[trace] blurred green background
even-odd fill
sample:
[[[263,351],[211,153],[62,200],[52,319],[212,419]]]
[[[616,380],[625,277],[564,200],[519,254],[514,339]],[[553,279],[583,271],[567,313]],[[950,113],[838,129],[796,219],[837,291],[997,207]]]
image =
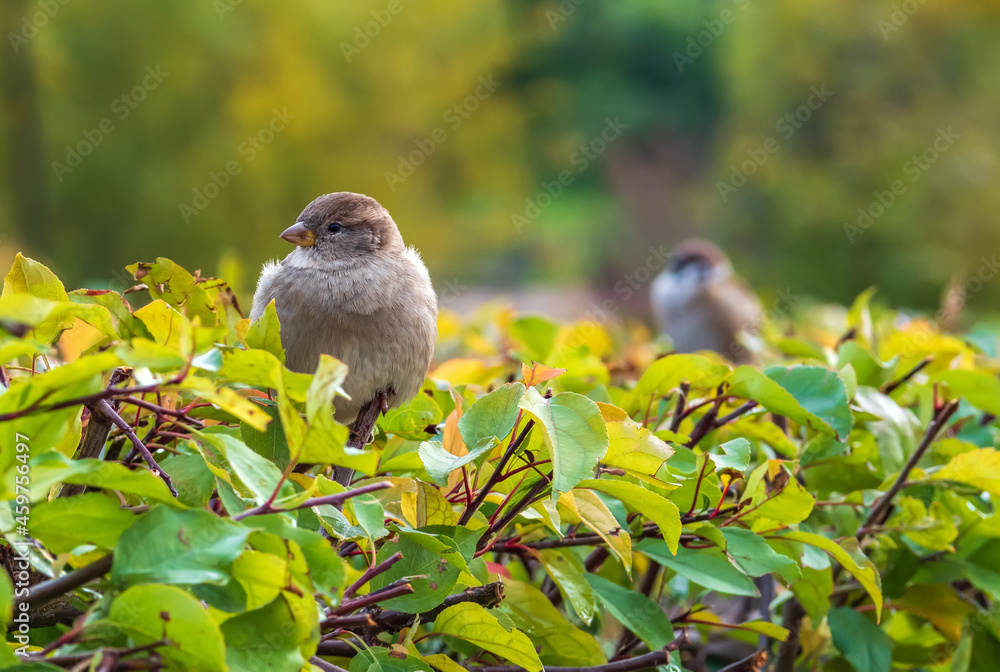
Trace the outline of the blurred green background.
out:
[[[289,250],[277,235],[314,196],[339,189],[369,193],[390,209],[408,241],[421,249],[440,288],[583,287],[609,292],[659,250],[693,234],[713,238],[729,251],[738,270],[764,294],[782,289],[844,303],[872,283],[894,304],[933,309],[948,281],[963,282],[990,266],[999,241],[1000,9],[995,2],[848,0],[549,0],[375,0],[367,1],[176,0],[164,1],[0,0],[3,137],[0,141],[0,262],[8,263],[17,249],[51,264],[70,286],[124,286],[123,265],[160,256],[215,274],[225,258],[242,260],[241,288],[251,289],[258,265]],[[1000,296],[1000,285],[983,275],[968,297],[970,310],[988,310]]]

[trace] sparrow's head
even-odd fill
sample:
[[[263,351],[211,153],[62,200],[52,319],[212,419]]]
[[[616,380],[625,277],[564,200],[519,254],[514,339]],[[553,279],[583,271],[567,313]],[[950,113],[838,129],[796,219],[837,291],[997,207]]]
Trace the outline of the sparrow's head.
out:
[[[307,206],[292,225],[281,234],[282,238],[298,246],[301,253],[316,258],[310,261],[323,261],[331,263],[357,261],[373,256],[387,255],[403,250],[403,243],[396,225],[386,209],[374,199],[365,195],[351,192],[337,192],[318,197]]]
[[[671,256],[667,271],[681,284],[700,286],[710,284],[728,279],[733,271],[729,261],[725,254],[714,244],[704,239],[690,239],[678,244]]]

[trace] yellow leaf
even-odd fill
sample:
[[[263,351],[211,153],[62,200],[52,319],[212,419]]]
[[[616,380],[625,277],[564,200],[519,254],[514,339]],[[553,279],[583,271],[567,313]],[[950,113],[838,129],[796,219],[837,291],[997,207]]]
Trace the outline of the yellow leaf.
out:
[[[620,558],[626,571],[630,571],[632,562],[631,539],[627,532],[621,529],[616,519],[601,499],[591,491],[575,489],[569,492],[563,493],[559,498],[558,503],[570,510],[581,522],[592,530],[608,544],[610,550]]]

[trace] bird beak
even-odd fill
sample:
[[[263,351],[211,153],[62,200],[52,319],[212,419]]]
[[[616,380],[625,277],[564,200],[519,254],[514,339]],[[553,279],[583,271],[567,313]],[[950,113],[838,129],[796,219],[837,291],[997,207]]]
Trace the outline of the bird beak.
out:
[[[311,231],[301,222],[298,222],[288,228],[279,236],[287,241],[301,247],[310,247],[315,245],[315,234]]]

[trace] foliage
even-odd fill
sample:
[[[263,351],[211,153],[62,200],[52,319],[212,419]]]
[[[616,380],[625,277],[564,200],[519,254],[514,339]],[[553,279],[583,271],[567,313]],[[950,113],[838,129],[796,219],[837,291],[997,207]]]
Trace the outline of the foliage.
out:
[[[610,290],[654,249],[696,232],[721,242],[754,285],[844,302],[874,282],[898,306],[933,306],[956,270],[968,274],[971,307],[996,305],[1000,284],[980,281],[995,275],[1000,193],[982,187],[997,180],[1000,92],[989,83],[1000,58],[999,13],[995,2],[854,1],[634,0],[630,2],[401,0],[359,2],[238,0],[93,3],[7,0],[0,7],[5,47],[0,187],[0,259],[5,267],[19,249],[46,256],[73,285],[129,287],[117,270],[149,249],[214,270],[220,251],[237,249],[251,268],[286,250],[276,236],[318,194],[343,189],[368,193],[387,206],[435,273],[457,285],[592,282]],[[609,116],[629,127],[581,171],[579,148],[598,139]],[[960,137],[933,164],[919,159],[949,126]],[[454,113],[491,75],[500,85],[490,96]],[[833,92],[819,110],[804,109],[812,87]],[[747,181],[723,201],[718,184],[733,180],[734,169]],[[294,116],[278,134],[268,128],[276,108]],[[148,67],[169,73],[151,91],[142,89]],[[420,162],[402,184],[386,179],[407,162]],[[528,236],[510,220],[536,207]],[[242,290],[250,280],[226,271],[224,276]],[[83,146],[71,174],[58,169]],[[761,149],[770,137],[779,144],[772,154]],[[860,218],[863,234],[844,232]],[[569,170],[571,185],[556,181]],[[906,193],[891,193],[897,179]]]
[[[734,367],[714,353],[661,356],[640,331],[591,322],[560,326],[492,307],[463,321],[443,313],[438,361],[416,400],[381,417],[373,444],[361,451],[346,445],[347,430],[331,419],[345,367],[327,356],[309,376],[285,369],[274,311],[250,325],[226,282],[190,273],[166,259],[128,267],[139,284],[128,298],[110,291],[67,291],[47,267],[19,255],[0,295],[0,358],[5,384],[0,400],[3,559],[11,579],[0,586],[0,619],[13,626],[0,657],[13,666],[15,648],[34,653],[18,670],[94,665],[101,669],[237,670],[329,668],[329,660],[351,670],[539,670],[548,665],[596,670],[615,659],[621,671],[661,665],[677,670],[705,655],[723,661],[719,640],[730,640],[750,656],[760,645],[785,664],[830,670],[887,671],[893,666],[940,670],[988,670],[1000,645],[992,611],[1000,589],[1000,527],[994,508],[998,482],[996,364],[972,342],[938,332],[927,323],[869,309],[866,295],[849,311],[768,334],[759,367]],[[330,464],[350,464],[358,473],[348,490],[330,479]],[[30,582],[22,570],[22,549],[31,565]],[[32,626],[22,641],[22,613]]]

